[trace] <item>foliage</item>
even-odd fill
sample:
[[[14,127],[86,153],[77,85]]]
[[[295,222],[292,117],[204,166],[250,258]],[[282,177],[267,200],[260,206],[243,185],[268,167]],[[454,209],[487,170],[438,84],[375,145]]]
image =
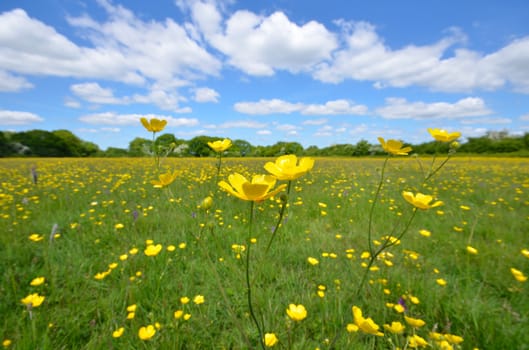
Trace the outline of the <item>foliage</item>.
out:
[[[149,156],[153,151],[153,141],[159,149],[169,150],[166,156],[214,157],[215,153],[207,146],[208,142],[218,140],[220,137],[201,135],[188,140],[177,139],[172,133],[165,133],[158,136],[153,140],[141,137],[131,140],[125,153],[113,147],[103,151],[94,143],[83,141],[68,130],[58,130],[51,132],[39,130],[33,130],[28,132],[0,133],[0,157],[11,156],[37,156],[84,157],[99,156],[116,157],[129,156],[136,157]],[[232,157],[275,157],[287,154],[294,154],[300,156],[327,156],[354,157],[376,155],[382,155],[384,152],[378,144],[371,144],[367,141],[362,139],[355,144],[343,143],[320,148],[314,145],[305,148],[298,142],[279,142],[267,146],[259,145],[255,146],[245,140],[238,139],[233,141],[233,146],[226,155]],[[505,131],[489,132],[485,136],[477,137],[470,137],[463,143],[457,153],[480,154],[512,154],[522,156],[529,154],[529,133],[519,136],[511,136]],[[413,153],[424,155],[445,154],[449,148],[449,143],[440,144],[434,141],[414,145],[404,144],[413,148]]]

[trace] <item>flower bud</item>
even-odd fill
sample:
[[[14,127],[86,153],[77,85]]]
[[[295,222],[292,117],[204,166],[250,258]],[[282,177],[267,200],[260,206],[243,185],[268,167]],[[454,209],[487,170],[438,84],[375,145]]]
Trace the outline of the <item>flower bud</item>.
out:
[[[207,197],[203,199],[200,205],[200,208],[204,210],[208,210],[212,207],[213,203],[213,199],[211,196],[207,196]]]

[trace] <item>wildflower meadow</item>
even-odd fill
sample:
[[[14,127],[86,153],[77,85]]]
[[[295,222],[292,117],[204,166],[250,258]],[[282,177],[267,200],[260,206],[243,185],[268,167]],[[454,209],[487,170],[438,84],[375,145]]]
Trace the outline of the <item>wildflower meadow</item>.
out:
[[[232,145],[228,138],[208,145],[217,153],[217,158],[189,159],[164,157],[167,151],[153,146],[150,157],[64,159],[18,158],[0,159],[0,340],[4,348],[15,349],[411,349],[529,349],[529,298],[527,278],[529,271],[529,158],[482,158],[457,155],[457,133],[429,129],[435,141],[451,144],[449,153],[428,157],[419,157],[397,140],[378,139],[387,154],[383,157],[349,158],[310,158],[287,155],[276,158],[225,158],[222,153]],[[164,122],[143,120],[143,127],[154,135],[165,127]]]

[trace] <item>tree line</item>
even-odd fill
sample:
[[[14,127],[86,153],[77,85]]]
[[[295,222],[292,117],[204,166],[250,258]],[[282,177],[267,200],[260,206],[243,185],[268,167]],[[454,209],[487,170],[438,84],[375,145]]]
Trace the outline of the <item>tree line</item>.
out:
[[[0,157],[140,157],[147,156],[153,152],[166,152],[168,157],[208,157],[216,155],[208,146],[208,142],[223,139],[219,137],[201,135],[188,140],[178,139],[173,134],[167,133],[159,135],[154,141],[138,137],[130,141],[128,148],[120,148],[110,147],[105,150],[101,150],[98,145],[81,139],[68,130],[45,131],[40,129],[20,132],[0,132]],[[379,144],[372,144],[365,140],[361,140],[354,144],[336,144],[321,148],[315,146],[303,147],[299,142],[278,142],[269,146],[253,145],[247,141],[238,139],[233,141],[233,145],[226,152],[226,156],[239,157],[275,157],[286,154],[294,154],[302,156],[335,156],[352,157],[385,154]],[[529,133],[519,136],[510,135],[505,131],[492,131],[481,137],[471,137],[461,144],[458,153],[481,154],[504,154],[524,156],[529,156]],[[432,141],[415,145],[411,144],[403,145],[412,147],[414,153],[423,154],[447,153],[450,145]]]

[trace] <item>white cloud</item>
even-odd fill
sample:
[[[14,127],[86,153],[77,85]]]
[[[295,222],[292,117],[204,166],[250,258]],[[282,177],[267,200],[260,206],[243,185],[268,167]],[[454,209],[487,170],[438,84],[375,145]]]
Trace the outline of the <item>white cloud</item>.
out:
[[[257,102],[239,102],[234,105],[234,109],[241,113],[253,115],[284,114],[289,114],[294,112],[298,112],[304,115],[359,115],[366,114],[368,109],[365,105],[357,105],[350,101],[341,99],[327,102],[324,104],[313,104],[293,103],[279,99],[262,99]]]
[[[72,98],[68,97],[66,97],[64,101],[64,105],[67,107],[72,108],[79,108],[81,107],[81,103],[78,101]]]
[[[329,120],[324,118],[322,119],[316,119],[306,120],[301,124],[306,125],[322,125],[327,123],[328,121]]]
[[[37,115],[33,113],[21,111],[4,110],[0,110],[0,125],[25,125],[44,121],[44,119]]]
[[[197,102],[215,102],[215,103],[219,101],[219,93],[213,89],[209,88],[198,88],[194,90],[194,97],[193,99]]]
[[[367,107],[363,105],[356,105],[350,101],[341,99],[337,100],[329,101],[324,104],[313,104],[307,105],[302,108],[301,113],[305,115],[362,115],[367,113]]]
[[[257,131],[257,134],[260,135],[269,135],[273,133],[269,130],[265,129],[263,130],[261,130]]]
[[[278,99],[272,99],[270,100],[262,99],[257,102],[239,102],[234,105],[234,108],[237,112],[246,114],[255,115],[280,114],[287,114],[298,111],[302,108],[303,105],[299,103],[292,103],[288,102]]]
[[[6,71],[0,69],[0,92],[18,92],[25,89],[29,89],[33,87],[33,84],[29,83],[25,78],[18,76],[12,74]]]
[[[514,41],[497,51],[486,55],[463,48],[454,48],[455,44],[464,44],[467,39],[458,29],[452,29],[449,35],[434,43],[422,46],[410,45],[397,49],[393,49],[386,45],[372,24],[364,22],[347,23],[341,22],[345,35],[346,46],[334,52],[332,60],[322,62],[314,72],[313,77],[324,82],[338,83],[348,79],[374,82],[374,88],[382,88],[386,86],[401,87],[416,85],[427,87],[433,90],[453,92],[468,92],[476,89],[495,90],[510,84],[519,92],[529,93],[529,36]],[[446,53],[451,47],[455,50],[453,56]]]
[[[478,118],[466,119],[461,121],[461,124],[490,124],[508,124],[512,123],[512,119],[508,118],[504,118],[498,117],[496,118]]]
[[[0,14],[0,70],[21,74],[42,75],[96,79],[100,78],[132,84],[144,84],[147,80],[158,81],[187,80],[206,75],[218,75],[221,67],[221,62],[188,36],[184,28],[169,18],[164,21],[144,21],[138,18],[130,11],[120,6],[114,6],[105,0],[97,1],[105,9],[107,18],[99,22],[87,16],[67,18],[69,24],[77,29],[92,46],[79,46],[54,28],[34,18],[30,18],[24,10],[17,9]]]
[[[255,121],[249,120],[242,120],[238,121],[229,121],[222,124],[217,127],[222,129],[241,128],[255,128],[257,129],[266,127],[268,125],[265,123],[260,123]]]
[[[295,125],[289,124],[277,124],[276,127],[276,129],[280,131],[284,131],[289,133],[296,132],[296,131],[301,129],[300,127]]]
[[[172,127],[188,127],[195,126],[199,124],[198,120],[194,118],[176,118],[168,116],[149,114],[144,115],[136,114],[119,114],[112,112],[103,112],[105,113],[100,113],[81,116],[79,120],[87,124],[106,125],[120,125],[124,126],[129,125],[136,125],[141,127],[140,118],[144,117],[148,119],[154,118],[167,120],[167,126]]]
[[[526,114],[521,116],[520,115],[519,120],[524,121],[529,121],[529,114]]]
[[[112,90],[107,88],[102,88],[99,84],[95,82],[87,83],[75,84],[70,86],[70,90],[77,96],[82,99],[89,102],[99,104],[119,104],[126,103],[126,99],[124,100],[114,97]]]
[[[310,70],[322,60],[331,58],[330,53],[338,46],[336,36],[325,28],[322,24],[315,21],[310,21],[301,25],[292,22],[283,12],[277,11],[268,16],[261,16],[246,10],[240,10],[234,13],[223,22],[220,12],[213,2],[194,1],[191,7],[191,12],[195,25],[209,43],[228,57],[228,63],[250,75],[267,76],[273,75],[276,70],[286,70],[294,73]]]
[[[481,98],[469,97],[460,100],[454,103],[442,102],[427,103],[423,102],[409,102],[403,98],[390,98],[386,99],[386,105],[376,109],[376,113],[386,119],[435,119],[446,118],[450,119],[472,117],[487,115],[493,113],[485,104]]]

